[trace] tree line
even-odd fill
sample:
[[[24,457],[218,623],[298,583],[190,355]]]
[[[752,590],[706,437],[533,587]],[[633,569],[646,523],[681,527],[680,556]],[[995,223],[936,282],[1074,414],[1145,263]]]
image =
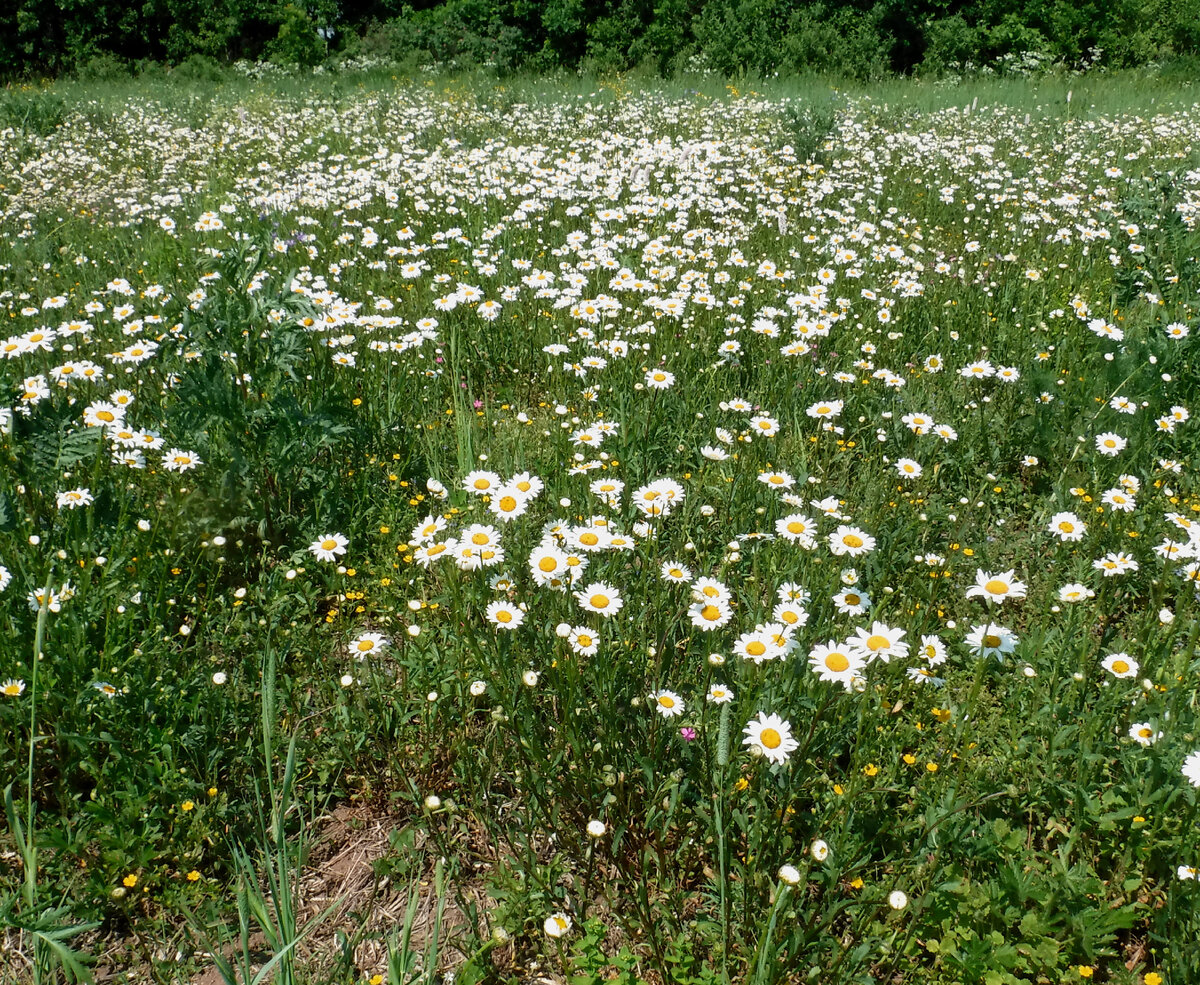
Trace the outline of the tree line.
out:
[[[666,75],[703,68],[724,74],[826,73],[868,79],[895,74],[1032,70],[1049,65],[1122,68],[1200,55],[1200,0],[408,0],[11,0],[0,8],[0,77],[17,78],[85,70],[142,70],[149,66],[227,63],[243,58],[313,66],[329,59],[366,56],[419,66],[433,64],[462,68],[489,66],[500,72],[575,69],[618,71],[641,67]]]

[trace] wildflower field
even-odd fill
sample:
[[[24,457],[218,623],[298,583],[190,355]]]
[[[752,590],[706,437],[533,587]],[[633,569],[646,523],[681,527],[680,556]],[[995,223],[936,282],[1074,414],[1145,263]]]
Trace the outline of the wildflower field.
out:
[[[1200,791],[1199,405],[1200,110],[1186,87],[1129,92],[1102,80],[867,92],[439,79],[344,77],[0,92],[0,787],[0,980],[372,982],[770,983],[1198,983]]]

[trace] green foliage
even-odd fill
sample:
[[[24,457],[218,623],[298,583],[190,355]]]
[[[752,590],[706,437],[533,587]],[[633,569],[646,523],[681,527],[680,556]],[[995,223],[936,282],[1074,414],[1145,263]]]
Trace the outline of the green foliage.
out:
[[[331,0],[151,0],[136,6],[105,0],[80,6],[60,0],[19,0],[9,13],[0,16],[0,75],[21,76],[37,71],[70,71],[95,80],[120,74],[119,64],[156,60],[178,64],[195,54],[226,63],[235,59],[268,59],[287,66],[317,66],[330,55],[384,57],[411,70],[431,63],[467,70],[482,66],[504,73],[584,68],[596,72],[624,72],[642,64],[664,76],[705,67],[726,75],[824,74],[869,81],[891,73],[1019,72],[1071,71],[1090,66],[1129,67],[1200,52],[1200,13],[1192,0],[1024,0],[820,0],[803,4],[785,0],[555,0],[424,0],[412,3],[377,0],[342,10]],[[333,52],[316,31],[337,32]]]
[[[325,55],[325,45],[317,33],[317,27],[305,10],[289,3],[281,12],[281,20],[277,35],[265,50],[269,59],[281,64],[311,67],[319,63]]]

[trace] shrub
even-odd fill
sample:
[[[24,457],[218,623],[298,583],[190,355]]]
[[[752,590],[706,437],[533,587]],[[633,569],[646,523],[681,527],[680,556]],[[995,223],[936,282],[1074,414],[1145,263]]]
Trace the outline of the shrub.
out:
[[[326,45],[317,32],[315,24],[304,10],[289,3],[284,9],[277,36],[267,47],[267,54],[270,60],[279,64],[311,67],[321,62],[326,55]]]

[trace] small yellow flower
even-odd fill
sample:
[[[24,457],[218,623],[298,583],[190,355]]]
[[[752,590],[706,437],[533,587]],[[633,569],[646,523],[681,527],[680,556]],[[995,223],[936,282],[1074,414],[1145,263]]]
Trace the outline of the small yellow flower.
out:
[[[864,885],[864,880],[860,877],[855,877],[850,883],[851,888],[856,889],[861,889]]]
[[[128,874],[122,881],[125,887],[131,888],[137,885],[138,877],[136,874]]]
[[[935,772],[939,769],[939,765],[935,762],[926,762],[926,770],[931,773]]]
[[[207,795],[211,797],[216,796],[218,791],[216,787],[214,786],[207,789]]]
[[[369,981],[369,985],[382,985],[384,979],[381,974],[376,974],[371,977]]]
[[[194,809],[195,805],[194,802],[190,800],[185,800],[181,806],[181,809],[185,812],[189,812]]]
[[[1094,973],[1094,969],[1090,966],[1086,965],[1080,965],[1078,968],[1078,972],[1081,977],[1085,979],[1091,979]]]
[[[196,870],[191,870],[186,877],[188,881],[193,882],[200,880],[200,873]]]
[[[1149,972],[1144,977],[1144,985],[1162,985],[1163,978],[1155,972]]]
[[[904,754],[903,759],[906,765],[911,765],[915,764],[916,760],[915,756],[911,754]]]
[[[878,774],[879,769],[874,763],[870,763],[862,769],[865,776],[872,777]]]
[[[749,785],[748,781],[745,777],[741,777],[735,784],[735,789],[737,792],[741,792],[747,789]]]

